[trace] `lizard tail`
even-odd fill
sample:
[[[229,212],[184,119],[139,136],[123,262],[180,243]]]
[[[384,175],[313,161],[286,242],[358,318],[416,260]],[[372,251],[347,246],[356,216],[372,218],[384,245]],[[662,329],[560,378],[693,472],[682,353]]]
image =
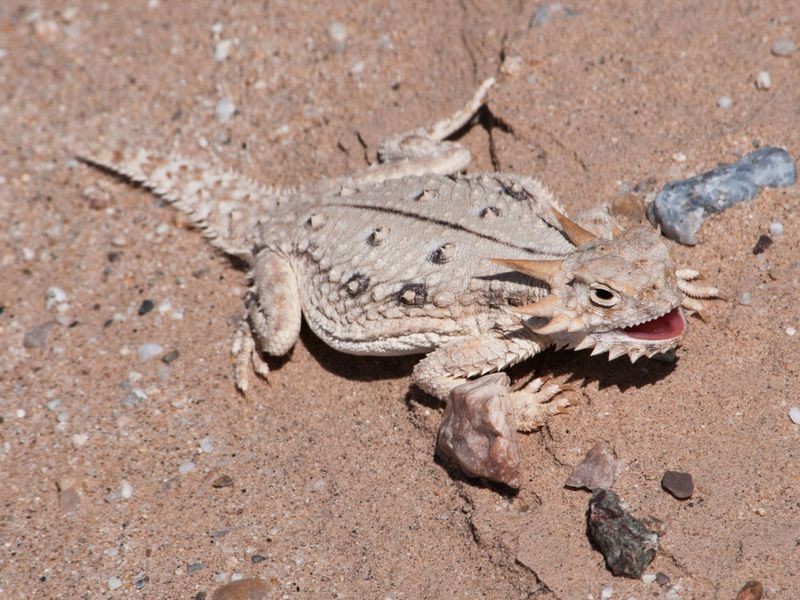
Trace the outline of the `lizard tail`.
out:
[[[229,170],[221,171],[208,165],[173,155],[165,156],[142,149],[125,148],[121,150],[78,153],[79,161],[137,183],[166,200],[178,210],[188,216],[191,223],[199,229],[211,244],[228,254],[251,264],[255,230],[261,214],[268,213],[287,199],[293,190],[276,190],[262,185],[242,175]]]

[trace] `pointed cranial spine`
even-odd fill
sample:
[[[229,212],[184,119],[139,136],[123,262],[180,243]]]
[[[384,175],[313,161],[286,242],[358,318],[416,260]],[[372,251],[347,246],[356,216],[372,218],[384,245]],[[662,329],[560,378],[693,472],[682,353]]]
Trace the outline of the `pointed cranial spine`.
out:
[[[575,246],[579,246],[585,243],[599,239],[596,235],[587,230],[551,206],[551,211],[559,222],[564,233]]]
[[[496,264],[508,267],[516,271],[546,282],[550,283],[552,279],[561,269],[563,261],[558,259],[546,260],[524,259],[508,259],[492,258],[491,261]]]

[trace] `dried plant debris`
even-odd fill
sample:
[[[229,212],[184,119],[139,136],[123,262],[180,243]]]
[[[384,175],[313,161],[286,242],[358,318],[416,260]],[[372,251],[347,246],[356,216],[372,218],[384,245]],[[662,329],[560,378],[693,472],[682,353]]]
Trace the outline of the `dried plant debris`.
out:
[[[452,390],[438,433],[438,449],[443,456],[453,461],[465,474],[502,483],[513,488],[519,488],[521,478],[519,453],[515,438],[516,424],[513,407],[507,393],[511,382],[505,373],[493,373],[461,385]]]
[[[684,244],[693,245],[698,243],[697,236],[705,214],[719,212],[735,204],[752,199],[764,187],[785,187],[795,184],[797,176],[795,160],[783,148],[764,147],[729,165],[724,165],[706,173],[688,179],[667,183],[647,209],[648,220],[660,227],[665,236]]]
[[[663,475],[661,483],[662,488],[676,498],[681,500],[690,498],[694,490],[693,480],[691,474],[684,472],[672,471],[668,470]]]
[[[616,475],[620,472],[623,465],[622,461],[616,461],[608,447],[602,442],[597,442],[586,454],[582,461],[575,466],[564,485],[571,488],[585,488],[591,491],[603,489],[610,489],[613,485]]]
[[[615,576],[624,576],[638,579],[655,556],[659,542],[657,533],[648,529],[643,523],[632,516],[616,494],[609,490],[601,490],[594,493],[589,503],[588,518],[588,532],[590,539],[603,555],[608,567]]]

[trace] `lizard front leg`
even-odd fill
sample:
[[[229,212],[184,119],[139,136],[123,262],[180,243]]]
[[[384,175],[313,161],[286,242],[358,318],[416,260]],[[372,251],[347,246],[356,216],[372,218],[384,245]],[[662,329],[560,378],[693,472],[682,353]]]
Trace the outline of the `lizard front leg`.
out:
[[[549,339],[522,328],[510,332],[494,331],[481,336],[465,338],[440,347],[431,353],[415,366],[412,378],[415,384],[424,391],[446,402],[453,388],[474,377],[505,368],[533,356],[550,345]],[[565,389],[559,384],[545,382],[542,378],[536,378],[522,389],[505,395],[512,403],[519,431],[531,431],[544,425],[548,417],[565,412],[570,404],[566,398],[561,398],[554,402],[548,402]]]
[[[245,392],[248,386],[248,363],[252,360],[253,368],[259,376],[266,377],[268,373],[268,367],[261,357],[259,351],[276,357],[288,353],[298,339],[301,325],[301,299],[296,275],[289,261],[283,256],[269,249],[264,249],[255,258],[252,276],[254,283],[246,301],[247,305],[247,315],[241,324],[234,341],[232,352],[235,358],[236,380],[237,388]]]

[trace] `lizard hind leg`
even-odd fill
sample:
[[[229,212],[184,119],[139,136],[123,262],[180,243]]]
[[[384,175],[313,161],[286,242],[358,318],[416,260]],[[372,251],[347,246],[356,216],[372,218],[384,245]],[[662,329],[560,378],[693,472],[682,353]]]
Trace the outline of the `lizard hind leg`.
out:
[[[256,257],[252,276],[254,283],[247,299],[247,316],[242,321],[235,337],[232,350],[235,362],[236,387],[245,393],[248,386],[248,366],[251,361],[255,372],[265,379],[269,371],[267,363],[261,358],[259,352],[278,357],[289,352],[299,337],[302,317],[301,298],[296,275],[288,259],[269,249],[264,249]]]
[[[470,100],[453,114],[438,121],[429,128],[418,128],[395,135],[382,142],[378,149],[379,164],[353,177],[357,183],[375,183],[408,176],[429,174],[450,175],[466,169],[472,159],[468,150],[456,142],[446,141],[446,138],[456,132],[468,123],[484,104],[487,93],[494,83],[494,78],[489,78],[483,82]]]

